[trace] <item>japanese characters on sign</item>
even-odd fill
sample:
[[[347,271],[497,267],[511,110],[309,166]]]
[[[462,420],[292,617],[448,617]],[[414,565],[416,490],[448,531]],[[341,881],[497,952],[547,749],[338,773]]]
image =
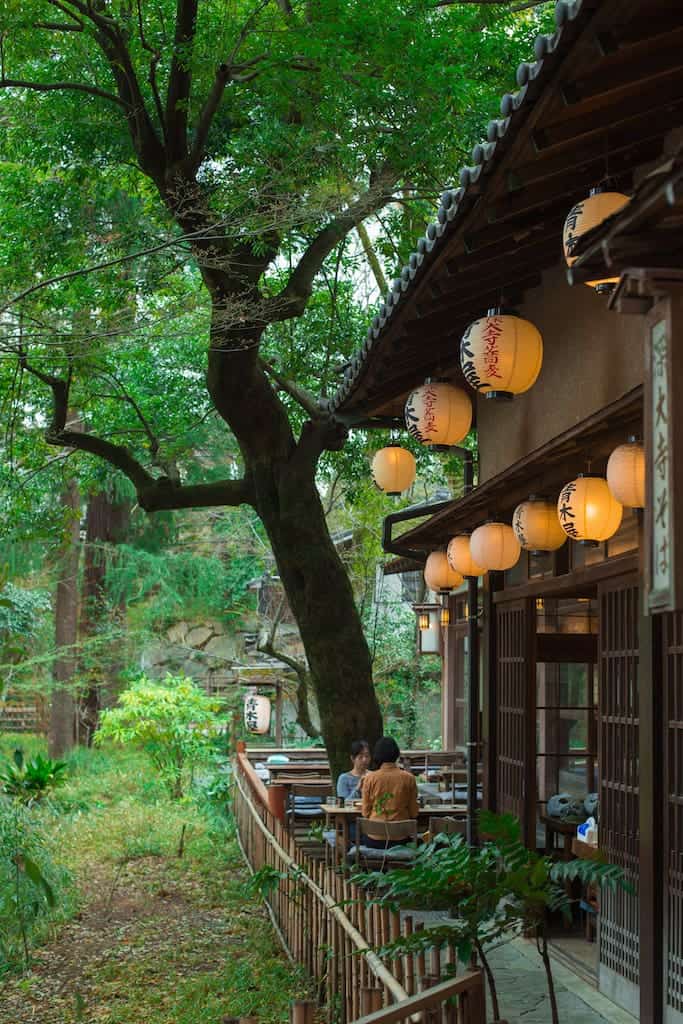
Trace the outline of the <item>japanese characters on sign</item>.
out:
[[[656,610],[671,607],[673,577],[672,570],[673,532],[672,507],[672,465],[669,428],[670,410],[668,363],[668,348],[669,342],[666,319],[662,318],[652,325],[650,343],[650,401],[649,446],[651,499],[650,536],[650,584],[649,607]]]

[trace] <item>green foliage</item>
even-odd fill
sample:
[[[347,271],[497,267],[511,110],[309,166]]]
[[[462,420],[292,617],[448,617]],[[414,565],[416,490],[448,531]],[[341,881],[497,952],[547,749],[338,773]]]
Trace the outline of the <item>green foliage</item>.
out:
[[[5,794],[26,803],[42,799],[65,781],[67,762],[54,760],[39,754],[26,761],[22,748],[14,751],[13,761],[0,770],[0,786]]]
[[[0,975],[20,965],[29,968],[32,944],[43,935],[45,927],[68,901],[70,882],[68,874],[55,865],[44,826],[30,809],[0,797]]]
[[[396,957],[407,951],[419,951],[450,943],[455,946],[459,960],[468,965],[475,951],[482,963],[488,978],[494,1005],[494,1017],[498,1017],[495,983],[485,950],[494,941],[521,931],[536,935],[539,951],[545,963],[549,987],[552,991],[552,979],[547,954],[546,915],[554,910],[571,915],[571,903],[562,882],[579,877],[584,883],[633,891],[619,866],[593,861],[577,861],[557,863],[524,846],[518,819],[509,814],[498,815],[483,809],[479,815],[479,827],[486,840],[479,848],[469,848],[462,835],[439,835],[418,850],[411,868],[357,875],[355,881],[376,891],[379,902],[418,909],[440,909],[449,911],[451,919],[407,938],[402,937],[382,948],[381,954]]]
[[[118,697],[117,707],[103,711],[95,738],[98,745],[108,740],[121,745],[138,745],[148,754],[171,794],[179,799],[183,794],[187,771],[208,760],[213,742],[226,725],[220,714],[222,707],[221,701],[211,698],[189,678],[182,676],[174,677],[169,675],[161,682],[150,680],[143,675]]]

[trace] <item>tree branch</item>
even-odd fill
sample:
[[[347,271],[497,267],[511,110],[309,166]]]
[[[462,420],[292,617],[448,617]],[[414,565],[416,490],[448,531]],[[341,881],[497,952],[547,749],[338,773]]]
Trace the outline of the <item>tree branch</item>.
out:
[[[388,283],[385,277],[380,263],[365,225],[361,222],[356,227],[365,255],[367,259],[381,295],[385,295],[388,290]]]
[[[396,176],[388,169],[383,169],[365,192],[342,213],[325,226],[306,248],[283,290],[266,303],[266,322],[270,323],[301,316],[311,295],[314,281],[325,259],[338,243],[367,216],[386,205],[392,198],[392,189],[396,182]]]
[[[187,128],[188,110],[191,88],[191,60],[197,19],[198,0],[177,0],[174,42],[167,94],[165,122],[168,156],[171,163],[183,160],[187,155]]]
[[[9,79],[3,77],[0,81],[0,88],[18,88],[42,92],[59,91],[75,91],[92,95],[114,103],[127,110],[127,105],[120,97],[94,86],[83,83],[71,82],[40,83],[27,80]]]
[[[314,396],[278,372],[273,365],[261,358],[260,362],[267,374],[277,382],[279,389],[291,396],[311,417],[319,417],[321,414],[321,410]]]
[[[46,373],[29,363],[25,353],[20,350],[17,354],[22,368],[50,387],[53,395],[53,410],[52,421],[45,434],[46,440],[51,445],[70,448],[96,456],[124,473],[135,487],[140,505],[148,512],[163,510],[249,504],[254,500],[251,483],[248,478],[223,480],[209,483],[182,485],[166,476],[154,478],[124,445],[119,445],[89,433],[68,429],[68,411],[71,371],[65,379]]]

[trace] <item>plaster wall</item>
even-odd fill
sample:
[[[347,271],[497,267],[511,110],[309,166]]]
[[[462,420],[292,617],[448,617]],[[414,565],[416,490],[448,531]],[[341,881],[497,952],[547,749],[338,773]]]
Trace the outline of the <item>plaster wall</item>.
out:
[[[624,316],[607,309],[607,298],[584,285],[569,286],[563,263],[543,274],[542,285],[528,292],[518,312],[536,324],[544,338],[544,364],[536,384],[527,392],[508,403],[477,398],[477,408],[480,454],[480,483],[492,477],[539,447],[620,397],[642,382],[644,362],[642,317]]]

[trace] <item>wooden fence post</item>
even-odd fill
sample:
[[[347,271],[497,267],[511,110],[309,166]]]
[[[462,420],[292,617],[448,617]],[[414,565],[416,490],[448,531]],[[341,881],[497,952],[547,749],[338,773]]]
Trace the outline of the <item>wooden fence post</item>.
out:
[[[307,1000],[297,1000],[292,1002],[290,1009],[290,1024],[314,1024],[315,1014],[318,1005],[313,1001]]]
[[[365,1016],[378,1010],[382,1009],[383,1003],[383,999],[382,990],[378,988],[365,987],[361,989],[361,1016]]]

